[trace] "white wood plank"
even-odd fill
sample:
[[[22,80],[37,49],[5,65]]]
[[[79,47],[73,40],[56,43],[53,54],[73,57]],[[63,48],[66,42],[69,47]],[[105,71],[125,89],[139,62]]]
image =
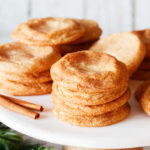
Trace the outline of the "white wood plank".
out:
[[[28,10],[27,5],[28,1],[23,0],[19,1],[21,0],[4,0],[6,1],[0,0],[0,38],[3,37],[5,37],[4,39],[8,39],[6,38],[8,35],[9,37],[11,33],[16,27],[18,24],[24,22],[26,19],[27,21],[27,12]],[[10,41],[10,37],[8,38]]]
[[[135,0],[135,29],[139,29],[150,28],[150,18],[149,20],[150,16],[150,0]]]
[[[54,16],[63,17],[67,17],[82,18],[83,16],[83,0],[33,0],[32,3],[32,18],[41,17]]]
[[[104,31],[103,34],[104,35],[111,33],[125,31],[130,31],[132,28],[132,5],[131,0],[86,0],[86,18],[89,18],[97,20]]]

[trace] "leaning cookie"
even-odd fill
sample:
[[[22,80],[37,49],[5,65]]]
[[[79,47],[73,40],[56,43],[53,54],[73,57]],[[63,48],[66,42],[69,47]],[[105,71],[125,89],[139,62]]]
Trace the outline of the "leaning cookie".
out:
[[[0,72],[9,72],[18,74],[23,73],[30,73],[41,72],[46,71],[50,69],[53,63],[54,63],[61,57],[57,49],[53,47],[49,46],[46,47],[32,46],[20,43],[14,42],[10,43],[8,43],[0,45]]]
[[[146,52],[145,51],[145,46],[141,40],[136,34],[128,32],[120,32],[122,33],[117,33],[111,34],[96,42],[91,48],[91,50],[96,51],[107,53],[115,57],[120,61],[121,61],[125,64],[126,64],[130,76],[136,71],[143,60]]]
[[[79,105],[71,103],[65,101],[65,98],[64,100],[59,98],[53,93],[52,96],[52,102],[54,107],[61,111],[71,115],[78,116],[95,116],[104,114],[112,111],[116,109],[117,109],[125,104],[129,99],[131,94],[130,93],[129,88],[122,96],[117,99],[114,100],[108,103],[100,105],[92,105],[94,106],[88,105]]]
[[[52,82],[40,83],[30,84],[20,83],[4,79],[5,78],[1,78],[0,83],[0,92],[5,93],[10,95],[19,96],[24,96],[39,95],[51,93],[52,89]]]
[[[16,30],[12,33],[12,38],[17,41],[28,44],[33,45],[44,46],[55,45],[66,44],[71,42],[81,37],[84,33],[84,27],[82,26],[76,21],[72,19],[58,18],[54,18],[50,17],[48,18],[32,19],[18,26]]]
[[[138,101],[141,105],[141,106],[146,113],[150,116],[150,81],[147,81],[143,83],[136,89],[135,96]]]
[[[99,127],[111,125],[121,121],[127,118],[130,112],[130,107],[128,103],[119,108],[111,112],[93,117],[94,116],[88,117],[90,116],[83,116],[85,117],[71,115],[58,110],[59,109],[53,108],[53,111],[57,118],[62,121],[66,122],[72,125],[80,126],[85,127]]]

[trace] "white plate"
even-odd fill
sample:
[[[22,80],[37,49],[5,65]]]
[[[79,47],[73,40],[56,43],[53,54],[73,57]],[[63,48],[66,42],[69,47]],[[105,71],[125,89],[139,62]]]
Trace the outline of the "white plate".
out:
[[[58,120],[54,117],[51,111],[51,106],[50,95],[45,95],[43,96],[38,96],[18,97],[38,104],[40,104],[46,107],[46,111],[41,113],[41,117],[37,120],[33,120],[24,116],[6,110],[0,107],[0,121],[12,128],[20,132],[35,138],[49,142],[65,145],[84,147],[93,148],[124,148],[144,146],[150,146],[150,118],[143,112],[138,104],[133,97],[129,100],[132,107],[131,115],[125,120],[117,124],[105,127],[92,128],[88,128],[73,126]],[[133,90],[138,83],[134,81],[130,81],[130,85]]]

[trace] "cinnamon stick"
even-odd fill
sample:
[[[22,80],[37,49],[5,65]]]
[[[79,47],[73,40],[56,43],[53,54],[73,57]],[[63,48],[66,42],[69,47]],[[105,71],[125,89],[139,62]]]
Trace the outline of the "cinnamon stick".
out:
[[[21,100],[15,98],[2,95],[0,95],[1,96],[6,98],[12,101],[13,102],[14,102],[20,105],[30,109],[39,111],[43,111],[43,107],[40,105],[35,104]]]
[[[12,102],[12,101],[6,98],[7,97],[0,96],[0,106],[1,106],[11,111],[24,115],[29,117],[33,119],[35,119],[39,118],[40,114],[39,116],[39,113],[32,111],[22,106]]]

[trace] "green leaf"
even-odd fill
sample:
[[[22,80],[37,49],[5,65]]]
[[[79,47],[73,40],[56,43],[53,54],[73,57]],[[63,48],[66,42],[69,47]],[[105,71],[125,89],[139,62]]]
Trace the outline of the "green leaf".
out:
[[[21,150],[55,150],[53,148],[47,147],[42,146],[38,144],[33,144],[35,145],[28,143],[24,143],[23,145],[23,149]]]
[[[1,123],[0,124],[0,129],[8,129],[10,128],[5,125]]]
[[[41,146],[41,147],[38,148],[38,150],[53,150],[53,148],[50,148]]]
[[[20,150],[22,145],[22,141],[23,141],[20,135],[19,136],[16,132],[9,130],[11,129],[0,129],[0,149],[5,150]]]
[[[17,133],[13,131],[6,126],[2,124],[0,124],[0,150],[54,150],[53,148],[41,146],[40,144],[31,144],[30,141],[23,141],[22,137]]]

